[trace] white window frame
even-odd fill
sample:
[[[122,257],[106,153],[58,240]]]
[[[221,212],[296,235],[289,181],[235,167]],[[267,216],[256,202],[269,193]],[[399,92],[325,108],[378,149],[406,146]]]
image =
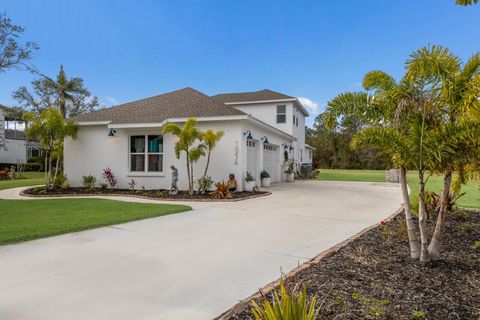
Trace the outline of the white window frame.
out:
[[[276,105],[276,122],[277,124],[282,123],[287,123],[287,106],[286,104],[282,104],[280,105]],[[284,116],[284,120],[283,122],[279,122],[278,119],[279,114]],[[278,109],[281,107],[282,105],[285,109],[285,111],[280,113]]]
[[[133,176],[137,175],[142,176],[164,176],[165,159],[164,150],[165,145],[164,144],[164,136],[159,134],[151,133],[149,134],[132,134],[128,136],[128,168],[129,176]],[[148,136],[158,136],[162,137],[162,152],[148,152]],[[162,155],[162,166],[161,171],[148,171],[148,161],[149,155]],[[144,155],[144,171],[131,171],[131,155]],[[135,152],[131,152],[131,146],[132,138],[137,136],[143,136],[145,141],[144,152],[142,153]]]

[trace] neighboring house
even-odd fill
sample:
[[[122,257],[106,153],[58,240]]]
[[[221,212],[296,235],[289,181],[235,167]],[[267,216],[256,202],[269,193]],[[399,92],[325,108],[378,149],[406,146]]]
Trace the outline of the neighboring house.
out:
[[[39,147],[36,143],[25,141],[24,130],[24,122],[17,118],[14,110],[3,105],[0,105],[0,164],[7,164],[26,163],[28,158],[41,155]]]
[[[293,159],[300,170],[302,164],[312,166],[309,148],[305,143],[305,118],[309,114],[296,98],[268,90],[245,93],[223,94],[210,97],[190,87],[180,90],[78,116],[76,119],[80,127],[77,140],[66,138],[64,146],[64,160],[65,172],[73,186],[81,185],[82,176],[92,174],[102,181],[102,170],[107,167],[111,167],[119,182],[119,187],[126,188],[130,180],[134,179],[139,187],[143,186],[148,189],[170,189],[171,177],[170,165],[174,165],[179,171],[179,188],[187,189],[187,179],[185,154],[178,160],[173,149],[177,138],[170,134],[162,135],[162,127],[168,123],[178,123],[181,127],[189,117],[195,117],[198,121],[197,127],[201,130],[223,130],[225,134],[213,151],[208,174],[216,181],[227,180],[229,173],[234,173],[241,186],[247,171],[252,172],[260,185],[260,172],[265,169],[270,173],[272,182],[282,181],[284,174],[284,151],[288,152],[289,158]],[[206,159],[202,158],[195,165],[195,179],[199,178],[203,172]]]

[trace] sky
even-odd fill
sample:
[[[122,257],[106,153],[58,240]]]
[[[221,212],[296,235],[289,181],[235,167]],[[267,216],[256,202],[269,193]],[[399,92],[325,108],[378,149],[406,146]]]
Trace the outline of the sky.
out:
[[[0,0],[0,11],[6,12],[13,22],[26,28],[21,40],[35,41],[40,48],[31,62],[44,74],[54,77],[63,63],[68,76],[81,77],[92,94],[99,97],[104,105],[109,106],[132,101],[187,87],[192,87],[209,95],[228,92],[256,91],[267,88],[300,98],[311,114],[306,123],[311,126],[315,116],[323,111],[327,102],[342,92],[361,90],[363,74],[373,70],[382,70],[398,78],[404,73],[404,63],[412,52],[424,46],[435,44],[446,46],[465,60],[480,49],[480,5],[469,7],[456,6],[453,0],[367,0],[322,1],[204,0],[167,1],[141,0],[87,0],[77,1],[55,0]],[[25,71],[12,70],[0,74],[0,103],[13,106],[12,92],[21,86],[28,86],[35,76]]]

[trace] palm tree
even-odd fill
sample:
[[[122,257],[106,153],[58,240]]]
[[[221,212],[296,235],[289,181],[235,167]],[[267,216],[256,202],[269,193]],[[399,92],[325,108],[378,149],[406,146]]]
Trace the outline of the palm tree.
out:
[[[478,4],[479,0],[456,0],[456,4],[458,5],[467,6],[474,4]]]
[[[450,147],[456,149],[454,153],[443,153],[443,158],[438,158],[432,170],[444,174],[444,178],[436,227],[428,249],[430,257],[434,261],[440,259],[441,240],[443,236],[445,221],[452,182],[453,171],[471,163],[478,159],[478,143],[473,136],[477,129],[475,122],[478,122],[478,100],[480,93],[476,85],[479,78],[480,64],[480,56],[476,53],[462,67],[460,59],[454,55],[446,48],[439,46],[423,47],[411,55],[411,59],[407,63],[408,72],[415,77],[422,77],[426,79],[430,79],[432,91],[437,91],[440,104],[436,107],[441,111],[438,124],[440,130],[456,131],[457,142]],[[448,135],[443,137],[451,144],[453,137]],[[438,148],[444,148],[444,144]]]
[[[34,113],[28,113],[24,115],[24,119],[30,123],[26,130],[26,138],[29,140],[33,140],[38,141],[45,154],[45,184],[47,188],[51,188],[52,178],[52,166],[53,154],[58,151],[59,147],[63,145],[63,142],[66,137],[76,138],[78,131],[78,126],[72,119],[66,120],[57,108],[48,108],[38,115]],[[59,155],[57,155],[57,162],[55,171],[55,175],[57,175],[59,166],[58,164]]]
[[[55,93],[58,99],[57,104],[60,111],[64,118],[68,116],[75,116],[76,114],[75,110],[72,110],[71,114],[67,114],[68,108],[67,103],[75,103],[75,96],[78,95],[90,95],[90,94],[83,84],[83,79],[75,77],[70,79],[68,79],[63,67],[61,64],[59,73],[57,76],[56,81],[50,78],[45,76],[45,87]]]
[[[189,194],[193,196],[194,190],[194,176],[193,165],[200,157],[205,155],[205,145],[201,144],[194,146],[197,141],[201,141],[203,137],[203,133],[195,127],[197,122],[196,118],[190,118],[184,123],[183,129],[174,123],[170,123],[165,126],[163,130],[163,134],[167,134],[170,133],[178,138],[178,140],[175,144],[175,152],[177,159],[179,159],[182,151],[186,153],[186,162],[189,190]]]
[[[326,115],[326,121],[331,123],[339,117],[347,117],[351,115],[366,122],[368,127],[364,129],[354,136],[351,144],[353,148],[366,147],[372,147],[381,151],[388,156],[391,162],[400,169],[400,183],[402,191],[403,204],[410,246],[410,254],[412,259],[418,259],[420,255],[420,245],[415,224],[412,217],[406,176],[408,163],[412,157],[409,153],[411,148],[407,145],[409,134],[405,119],[406,112],[402,111],[410,100],[406,97],[411,97],[410,88],[405,79],[399,84],[389,75],[381,71],[373,71],[366,74],[363,80],[364,89],[374,93],[361,92],[341,94],[329,102]]]
[[[213,149],[216,145],[219,140],[223,137],[224,133],[224,132],[220,130],[216,132],[210,129],[207,129],[202,135],[203,144],[204,144],[207,150],[207,160],[203,176],[203,179],[205,179],[207,175],[208,170],[210,161],[211,153]],[[200,191],[204,192],[207,190],[202,190]],[[204,184],[202,184],[202,189],[204,186]]]

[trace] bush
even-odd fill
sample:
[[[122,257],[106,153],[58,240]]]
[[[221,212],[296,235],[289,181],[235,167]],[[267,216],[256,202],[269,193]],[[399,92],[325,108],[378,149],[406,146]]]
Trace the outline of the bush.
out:
[[[314,296],[308,305],[307,299],[306,288],[296,294],[294,290],[288,291],[285,287],[283,281],[280,284],[280,290],[274,290],[272,300],[271,302],[265,298],[260,304],[255,301],[252,301],[253,307],[251,310],[257,320],[314,320],[318,312],[316,308],[316,299]]]
[[[233,195],[231,191],[230,190],[229,191],[228,184],[222,181],[215,184],[216,190],[211,193],[210,194],[211,197],[215,199],[229,199],[233,198]]]
[[[104,181],[99,184],[101,185],[99,185],[101,190],[104,191],[108,189],[109,185],[109,183],[105,181]]]
[[[94,189],[96,184],[96,177],[92,175],[87,175],[89,176],[82,176],[82,184],[84,188],[89,189]]]
[[[67,176],[63,174],[57,174],[57,176],[53,179],[52,184],[53,189],[63,189],[62,186],[63,186],[65,182],[69,184]]]
[[[107,182],[110,187],[111,188],[115,188],[115,187],[117,184],[117,179],[113,173],[113,172],[109,167],[104,169],[103,168],[103,173],[102,175],[103,177]]]
[[[32,192],[35,194],[40,195],[45,195],[47,193],[46,190],[45,186],[39,186],[41,187],[37,187],[33,188]]]
[[[263,179],[266,178],[270,178],[270,174],[265,170],[264,170],[260,173],[260,177]]]
[[[255,181],[255,179],[252,174],[248,171],[247,170],[245,180],[246,182],[250,182]]]
[[[131,191],[134,191],[135,189],[135,185],[136,187],[137,183],[134,179],[131,179],[131,180],[128,184]]]
[[[2,168],[4,169],[0,170],[0,181],[5,180],[9,180],[11,179],[10,170],[9,168]]]
[[[199,193],[205,194],[204,193],[210,190],[214,182],[209,175],[204,177],[198,179],[199,190]]]

